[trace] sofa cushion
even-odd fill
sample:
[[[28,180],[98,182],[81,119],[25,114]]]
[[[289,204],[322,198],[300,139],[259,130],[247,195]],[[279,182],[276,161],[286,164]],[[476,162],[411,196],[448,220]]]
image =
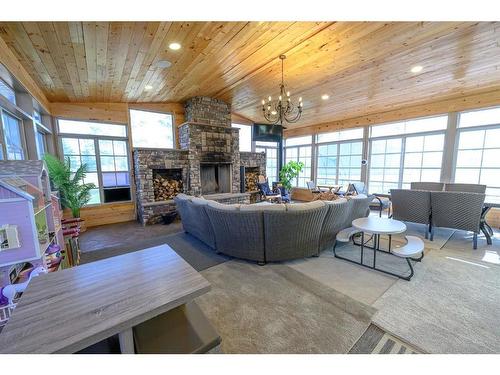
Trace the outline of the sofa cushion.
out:
[[[214,208],[227,211],[235,211],[240,209],[240,205],[238,204],[223,204],[215,201],[209,200],[207,200],[207,205],[213,208]]]
[[[240,211],[252,212],[273,211],[286,211],[286,208],[284,204],[249,204],[247,205],[241,205],[240,207]]]
[[[177,198],[179,200],[190,200],[192,197],[183,193],[180,193],[175,196],[175,198]]]
[[[286,204],[286,207],[287,211],[294,212],[302,211],[319,208],[326,206],[325,205],[324,201],[319,200],[311,202],[305,203]]]
[[[195,205],[207,205],[210,201],[203,198],[197,197],[192,197],[191,200]]]

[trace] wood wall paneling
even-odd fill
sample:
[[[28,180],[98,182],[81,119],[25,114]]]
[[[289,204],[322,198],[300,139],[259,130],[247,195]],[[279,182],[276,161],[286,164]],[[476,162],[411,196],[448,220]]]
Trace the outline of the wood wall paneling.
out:
[[[444,114],[448,113],[500,105],[500,89],[489,92],[482,93],[439,101],[435,101],[419,105],[400,108],[390,111],[370,114],[363,116],[346,119],[290,129],[284,130],[285,137],[289,137],[313,134],[369,125],[391,122],[420,117]]]

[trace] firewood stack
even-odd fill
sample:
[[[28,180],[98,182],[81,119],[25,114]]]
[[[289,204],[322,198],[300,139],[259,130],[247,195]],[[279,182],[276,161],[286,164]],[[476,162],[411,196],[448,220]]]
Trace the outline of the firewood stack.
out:
[[[182,192],[182,181],[165,178],[159,175],[154,178],[153,183],[154,195],[155,201],[160,201],[173,199],[176,195]]]
[[[246,172],[245,175],[245,188],[247,192],[250,191],[254,191],[258,190],[257,182],[258,180],[259,172]]]

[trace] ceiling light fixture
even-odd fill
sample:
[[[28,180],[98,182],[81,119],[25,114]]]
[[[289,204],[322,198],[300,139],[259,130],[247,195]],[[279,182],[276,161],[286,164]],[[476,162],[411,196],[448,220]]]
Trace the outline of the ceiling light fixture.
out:
[[[411,72],[414,73],[418,73],[422,71],[423,69],[423,67],[419,65],[415,65],[417,66],[413,66],[411,69]]]
[[[280,55],[279,57],[281,61],[281,74],[280,93],[277,100],[272,100],[272,96],[269,96],[267,101],[262,99],[262,111],[265,119],[270,123],[283,125],[284,122],[291,123],[295,123],[300,119],[303,109],[302,97],[299,97],[297,105],[292,103],[290,91],[286,90],[284,82],[284,59],[286,59],[286,55]]]
[[[149,91],[153,89],[153,86],[151,85],[146,85],[144,88],[145,91]]]
[[[168,68],[173,64],[170,61],[166,60],[160,60],[156,62],[155,66],[158,68]]]
[[[182,47],[181,46],[180,44],[176,42],[173,42],[169,44],[169,48],[172,50],[178,50]]]
[[[323,94],[321,97],[322,100],[328,100],[329,99],[329,95],[327,94]]]

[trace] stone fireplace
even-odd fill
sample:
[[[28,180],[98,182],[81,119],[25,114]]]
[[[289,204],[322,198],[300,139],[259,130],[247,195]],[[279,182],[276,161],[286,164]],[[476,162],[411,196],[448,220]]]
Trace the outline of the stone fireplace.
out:
[[[187,121],[178,127],[178,138],[180,149],[134,149],[134,165],[138,219],[143,224],[153,224],[161,221],[161,215],[170,213],[175,210],[174,196],[180,192],[196,196],[202,195],[206,198],[216,200],[222,203],[249,203],[252,192],[246,192],[241,186],[241,178],[245,181],[240,170],[241,166],[252,168],[255,173],[265,174],[265,153],[239,153],[239,129],[231,127],[231,115],[230,106],[221,100],[204,97],[194,97],[185,102],[185,116]]]

